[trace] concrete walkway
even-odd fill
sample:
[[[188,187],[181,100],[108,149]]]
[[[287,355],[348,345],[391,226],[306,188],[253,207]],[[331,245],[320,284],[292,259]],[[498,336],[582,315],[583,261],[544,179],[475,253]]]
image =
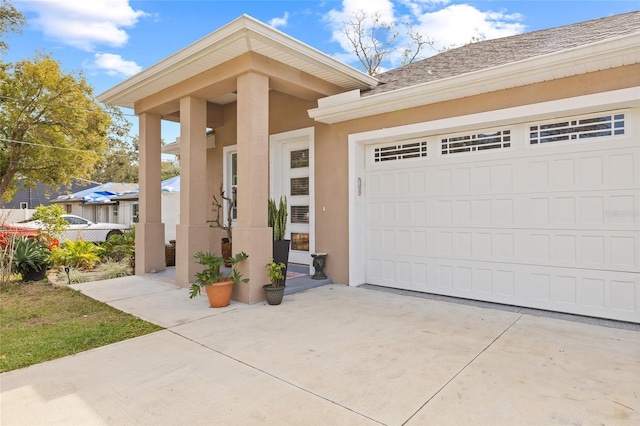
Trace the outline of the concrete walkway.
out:
[[[285,425],[347,425],[370,424],[406,425],[640,424],[640,332],[611,328],[331,284],[286,297],[281,306],[237,304],[221,309],[208,308],[205,296],[191,301],[186,290],[151,278],[129,277],[76,285],[83,293],[167,328],[159,332],[0,375],[2,425],[243,425],[262,424]]]

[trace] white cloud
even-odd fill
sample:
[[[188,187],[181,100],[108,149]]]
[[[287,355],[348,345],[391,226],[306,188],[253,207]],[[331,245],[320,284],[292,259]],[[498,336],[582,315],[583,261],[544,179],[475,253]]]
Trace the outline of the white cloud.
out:
[[[34,12],[38,16],[30,21],[48,37],[83,50],[92,51],[97,45],[105,45],[113,47],[123,46],[128,40],[128,33],[122,28],[129,28],[135,25],[139,19],[147,15],[144,11],[133,9],[129,4],[129,0],[47,0],[49,1],[22,2],[23,8]]]
[[[410,24],[414,30],[435,41],[435,50],[426,47],[422,52],[425,56],[434,55],[436,51],[454,45],[458,46],[469,42],[474,38],[483,38],[490,39],[524,33],[525,27],[519,22],[523,17],[517,13],[508,14],[504,11],[497,12],[489,10],[484,11],[465,3],[450,4],[452,0],[343,0],[340,8],[331,10],[325,17],[325,21],[332,32],[332,40],[340,44],[342,51],[333,55],[355,66],[360,65],[344,33],[345,23],[355,12],[362,10],[370,16],[375,13],[379,14],[383,23],[394,25],[399,35],[387,62],[383,63],[383,68],[391,68],[400,66],[403,48],[409,44],[409,39],[405,32],[404,24]]]
[[[424,10],[432,10],[439,6],[443,6],[450,3],[451,0],[399,0],[399,3],[403,5],[409,9],[412,15],[416,16],[420,15],[426,11]]]
[[[441,49],[453,45],[457,46],[468,43],[473,37],[491,39],[509,36],[524,32],[525,26],[518,22],[522,16],[518,14],[506,14],[505,12],[481,11],[474,7],[466,4],[455,4],[433,12],[425,13],[417,17],[417,22],[414,28],[424,34],[428,34],[436,43],[436,49]]]
[[[273,18],[269,21],[269,25],[275,28],[287,26],[289,17],[289,13],[285,12],[282,18]]]
[[[124,60],[120,55],[107,53],[96,53],[94,56],[94,60],[92,64],[87,64],[86,67],[89,68],[104,70],[109,75],[116,76],[129,77],[141,71],[142,67],[138,65],[133,61]]]

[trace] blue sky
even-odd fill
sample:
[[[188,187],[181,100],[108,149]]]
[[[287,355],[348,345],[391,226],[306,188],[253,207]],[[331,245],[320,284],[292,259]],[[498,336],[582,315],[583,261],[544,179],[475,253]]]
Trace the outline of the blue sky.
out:
[[[346,18],[354,11],[363,10],[370,14],[377,12],[385,22],[397,25],[408,22],[417,30],[434,40],[437,48],[465,43],[473,37],[495,38],[593,19],[640,9],[640,0],[519,0],[503,1],[493,0],[471,1],[443,0],[358,0],[324,1],[291,0],[287,1],[157,0],[9,0],[27,16],[28,23],[21,34],[8,37],[10,49],[3,59],[9,62],[31,57],[38,51],[50,52],[67,71],[82,71],[98,94],[192,43],[241,15],[246,14],[271,25],[307,44],[358,68],[357,59],[348,51],[341,29]],[[172,142],[179,130],[169,124],[163,131],[163,138]],[[398,66],[400,58],[396,55],[386,68]],[[402,42],[402,34],[397,41]]]

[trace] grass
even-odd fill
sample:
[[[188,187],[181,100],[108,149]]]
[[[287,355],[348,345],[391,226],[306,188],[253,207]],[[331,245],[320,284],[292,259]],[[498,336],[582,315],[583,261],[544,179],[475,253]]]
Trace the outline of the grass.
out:
[[[0,341],[0,372],[8,371],[54,359],[157,331],[163,328],[142,320],[85,296],[78,291],[65,287],[54,287],[46,281],[26,283],[12,281],[0,287],[0,322],[2,331]]]

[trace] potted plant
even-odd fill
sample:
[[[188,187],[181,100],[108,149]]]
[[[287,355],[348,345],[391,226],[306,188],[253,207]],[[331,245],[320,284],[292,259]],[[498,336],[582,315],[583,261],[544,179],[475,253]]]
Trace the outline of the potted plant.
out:
[[[285,240],[288,213],[287,206],[287,201],[286,197],[281,197],[277,206],[274,199],[269,199],[268,204],[268,226],[272,228],[273,232],[273,258],[275,263],[284,263],[284,267],[283,274],[286,281],[286,276],[290,246],[290,240]]]
[[[44,279],[49,262],[51,252],[47,245],[43,242],[32,238],[21,238],[14,242],[12,260],[12,272],[21,274],[23,281],[38,281]]]
[[[231,264],[231,269],[225,272],[221,269],[225,261],[223,258],[209,252],[203,252],[201,251],[196,253],[195,258],[199,264],[205,266],[204,270],[196,274],[196,282],[191,285],[190,294],[190,298],[193,298],[200,294],[202,288],[205,288],[209,300],[210,306],[215,308],[229,305],[234,284],[240,282],[247,283],[249,279],[242,279],[242,276],[236,268],[238,263],[248,258],[247,253],[241,252],[229,258],[228,262]]]
[[[284,263],[276,263],[273,259],[266,264],[267,273],[271,283],[263,286],[266,299],[269,305],[279,305],[282,301],[285,288],[285,276],[283,272],[286,268]]]

